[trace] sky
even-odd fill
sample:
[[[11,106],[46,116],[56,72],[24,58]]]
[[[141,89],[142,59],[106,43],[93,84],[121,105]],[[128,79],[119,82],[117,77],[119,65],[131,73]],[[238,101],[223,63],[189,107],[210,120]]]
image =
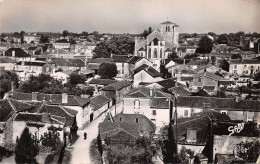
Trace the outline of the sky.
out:
[[[150,26],[154,29],[159,27],[159,24],[167,20],[179,24],[181,33],[201,33],[214,32],[218,34],[242,31],[247,32],[260,32],[260,0],[0,0],[0,32],[18,32],[22,31],[31,32],[61,32],[64,30],[80,33],[84,31],[90,32],[97,31],[100,33],[141,33]]]

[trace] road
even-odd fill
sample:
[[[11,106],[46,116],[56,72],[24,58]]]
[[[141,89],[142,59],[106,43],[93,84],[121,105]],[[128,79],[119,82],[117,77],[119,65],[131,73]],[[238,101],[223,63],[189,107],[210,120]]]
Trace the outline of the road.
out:
[[[85,164],[100,163],[99,161],[95,161],[95,159],[91,158],[90,154],[90,150],[91,142],[97,138],[98,134],[98,127],[99,123],[101,123],[105,117],[107,113],[108,112],[105,112],[86,127],[82,130],[78,130],[78,133],[79,137],[76,142],[72,145],[71,146],[67,146],[65,150],[65,155],[63,159],[63,162],[61,163],[68,164]],[[117,110],[117,114],[122,108],[122,104],[120,103],[116,105]],[[114,113],[115,111],[115,106],[114,106],[107,110],[112,112],[110,113]],[[87,140],[84,140],[84,132],[88,133],[87,134]],[[70,157],[68,158],[66,155],[68,155],[68,153]]]

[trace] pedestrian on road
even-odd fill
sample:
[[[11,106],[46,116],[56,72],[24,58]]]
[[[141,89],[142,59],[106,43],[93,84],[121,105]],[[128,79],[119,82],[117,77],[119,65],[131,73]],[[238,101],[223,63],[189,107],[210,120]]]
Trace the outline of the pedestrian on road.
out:
[[[87,134],[88,133],[84,132],[84,140],[88,139],[87,138]]]

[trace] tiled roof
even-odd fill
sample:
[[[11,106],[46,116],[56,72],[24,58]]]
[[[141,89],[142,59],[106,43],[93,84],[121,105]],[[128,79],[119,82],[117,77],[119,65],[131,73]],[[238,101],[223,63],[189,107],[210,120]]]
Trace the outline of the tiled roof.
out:
[[[134,140],[138,138],[139,137],[138,126],[137,128],[136,124],[124,123],[114,122],[110,122],[106,121],[99,124],[99,131],[101,140],[105,140],[107,138],[113,139],[115,140],[119,138],[116,138],[116,135],[120,133],[124,132],[123,136],[124,137],[119,139],[123,139],[125,141]]]
[[[99,95],[91,99],[90,100],[90,105],[94,107],[93,110],[95,111],[102,107],[102,106],[106,104],[110,101],[112,100],[102,95]]]
[[[68,102],[66,103],[62,103],[62,94],[48,94],[38,93],[37,100],[38,101],[45,101],[49,103],[50,104],[57,104],[69,106],[84,106],[89,103],[89,99],[82,98],[78,96],[70,95],[68,95]],[[26,93],[18,92],[14,92],[12,96],[13,99],[17,100],[32,101],[32,93]]]
[[[260,64],[260,61],[256,59],[242,59],[244,60],[238,59],[231,59],[230,62],[230,64]]]
[[[116,122],[126,123],[135,124],[138,128],[139,133],[141,133],[143,131],[150,132],[148,133],[153,132],[155,132],[156,127],[154,123],[149,119],[145,116],[141,114],[125,114],[121,113],[114,116],[115,123]],[[138,119],[138,122],[136,122],[136,119]]]
[[[210,97],[209,93],[205,90],[204,89],[200,89],[198,92],[192,93],[191,97],[192,96],[199,96]]]
[[[200,77],[205,76],[210,78],[216,80],[222,79],[223,78],[215,74],[208,72],[203,72],[201,73],[195,74],[195,78],[198,77]]]
[[[138,56],[134,56],[128,61],[130,64],[134,64],[138,61],[142,59],[142,57]]]
[[[111,62],[120,63],[128,63],[128,61],[134,56],[122,55],[113,55],[111,59]]]
[[[218,85],[225,85],[223,86],[231,85],[235,85],[235,81],[221,80],[219,80],[218,83]]]
[[[228,109],[232,109],[235,104],[234,103],[234,99],[232,98],[222,98],[210,97],[192,96],[179,96],[177,99],[177,106],[189,107],[194,108],[202,108],[204,107],[204,103],[209,103],[209,107],[215,109],[224,109],[222,108]]]
[[[112,90],[113,91],[120,90],[125,87],[129,86],[133,83],[126,81],[119,81],[108,85],[103,88],[103,90],[108,91],[108,90],[111,91]]]
[[[74,110],[60,106],[54,105],[49,105],[45,104],[44,106],[39,109],[38,113],[48,113],[54,116],[58,116],[67,118],[66,119],[66,123],[65,126],[72,126],[74,122],[74,120],[78,112]]]
[[[148,67],[148,68],[143,71],[145,71],[153,77],[160,77],[161,75],[161,73],[160,73],[152,67]]]
[[[16,63],[16,61],[8,57],[0,57],[0,63]]]
[[[181,81],[193,81],[194,76],[193,78],[193,76],[189,77],[182,76],[181,79]]]
[[[71,43],[66,39],[62,39],[55,42],[56,43]]]
[[[87,66],[87,69],[92,70],[98,70],[100,65],[98,64],[93,63],[89,63]]]
[[[166,98],[153,98],[150,104],[151,109],[152,108],[163,109],[169,109],[169,100]]]
[[[135,74],[141,71],[142,70],[147,69],[145,68],[150,67],[148,65],[144,64],[140,65],[142,66],[137,67],[134,71]]]
[[[85,66],[85,62],[80,59],[73,59],[57,58],[52,58],[51,61],[51,63],[53,63],[58,66],[63,66],[78,67],[83,67]]]
[[[19,113],[15,116],[14,121],[18,121],[33,122],[48,123],[53,123],[51,117],[48,113],[40,113],[42,114],[36,113],[25,113],[21,112],[23,113]]]
[[[5,56],[11,56],[12,58],[12,53],[14,50],[15,54],[15,57],[31,57],[31,55],[30,55],[20,48],[12,48],[8,49],[5,53]]]
[[[5,100],[0,100],[0,122],[3,122],[8,120],[14,113],[18,112],[25,111],[29,110],[33,108],[33,106],[26,103],[19,102],[15,100],[11,99],[3,99]]]
[[[24,62],[24,66],[38,66],[42,67],[42,66],[46,65],[46,62],[35,62],[25,61],[20,61],[15,65],[23,65],[22,63]]]
[[[89,84],[106,85],[112,84],[118,81],[115,80],[107,79],[106,79],[93,79],[89,81]]]
[[[99,64],[111,61],[111,58],[98,58],[88,61],[88,63],[101,63]]]
[[[125,95],[125,97],[140,98],[148,98],[152,97],[150,95],[150,89],[148,88],[135,88],[131,90]]]
[[[196,137],[196,143],[192,143],[195,144],[201,144],[205,145],[207,143],[209,136],[209,129],[208,127],[211,120],[212,119],[214,119],[216,121],[226,121],[230,120],[229,116],[221,114],[221,113],[209,110],[210,111],[207,111],[199,113],[199,115],[190,117],[188,118],[178,118],[178,122],[177,120],[178,126],[177,130],[178,143],[186,143],[187,129],[197,130]],[[176,127],[177,126],[173,126],[174,132]]]
[[[182,87],[183,86],[177,86],[179,87],[170,88],[169,90],[174,94],[176,94],[180,96],[189,96],[191,93],[187,90]]]

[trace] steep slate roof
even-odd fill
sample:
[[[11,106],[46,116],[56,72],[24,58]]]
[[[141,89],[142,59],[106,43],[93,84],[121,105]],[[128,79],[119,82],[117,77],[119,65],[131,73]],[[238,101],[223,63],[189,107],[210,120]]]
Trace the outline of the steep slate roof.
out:
[[[49,103],[47,104],[52,104],[70,106],[84,106],[89,103],[89,99],[82,98],[78,96],[70,95],[68,95],[68,102],[66,103],[62,103],[62,94],[48,94],[38,93],[37,100],[38,101],[44,101],[44,100]],[[13,99],[17,100],[32,101],[32,93],[26,93],[18,92],[14,92],[12,96]]]
[[[18,101],[11,99],[3,99],[5,100],[0,100],[0,122],[2,122],[6,121],[14,114],[18,112],[29,110],[33,108],[33,106],[27,103],[18,102]]]
[[[175,87],[176,79],[167,79],[157,82],[156,83],[160,85],[164,88],[166,89],[170,88]]]
[[[99,95],[95,97],[90,99],[90,105],[94,107],[93,110],[95,111],[102,107],[102,106],[106,104],[110,101],[112,100],[108,98],[107,97],[102,95]]]
[[[145,116],[141,114],[126,114],[120,113],[114,116],[114,118],[115,122],[125,123],[129,123],[134,125],[138,127],[139,134],[144,131],[151,133],[151,132],[155,132],[156,128],[155,124],[149,119]],[[138,122],[136,122],[136,119],[138,119]],[[121,118],[121,122],[120,121]]]
[[[129,86],[133,83],[126,81],[120,81],[113,83],[106,86],[101,90],[110,91],[116,91],[128,86]]]
[[[31,57],[31,55],[30,55],[20,48],[12,48],[8,49],[5,53],[5,56],[11,56],[12,58],[12,51],[16,52],[15,53],[15,57]]]
[[[161,75],[161,73],[160,73],[155,69],[152,67],[147,67],[147,68],[143,70],[153,77],[160,77]]]
[[[177,124],[178,126],[177,131],[178,143],[186,143],[187,129],[197,130],[196,137],[196,143],[192,143],[195,144],[200,144],[204,145],[207,143],[209,136],[209,124],[212,118],[213,119],[216,121],[229,121],[230,119],[228,115],[224,115],[218,112],[213,111],[209,110],[210,111],[207,111],[199,113],[199,115],[190,117],[188,118],[178,118]],[[172,126],[173,130],[176,131],[176,126]],[[176,137],[174,136],[173,136],[174,138]]]
[[[41,67],[47,64],[46,62],[36,62],[24,61],[24,63],[25,66],[37,66]],[[16,65],[22,65],[22,63],[23,61],[19,61]]]
[[[112,84],[116,82],[117,82],[117,80],[105,79],[93,79],[89,81],[89,84],[106,85]]]
[[[38,113],[48,113],[55,117],[57,119],[58,117],[57,116],[61,117],[65,117],[66,119],[65,127],[66,126],[72,126],[74,122],[74,120],[78,112],[74,110],[64,107],[55,105],[49,105],[45,104],[45,105],[41,107],[38,111]]]

